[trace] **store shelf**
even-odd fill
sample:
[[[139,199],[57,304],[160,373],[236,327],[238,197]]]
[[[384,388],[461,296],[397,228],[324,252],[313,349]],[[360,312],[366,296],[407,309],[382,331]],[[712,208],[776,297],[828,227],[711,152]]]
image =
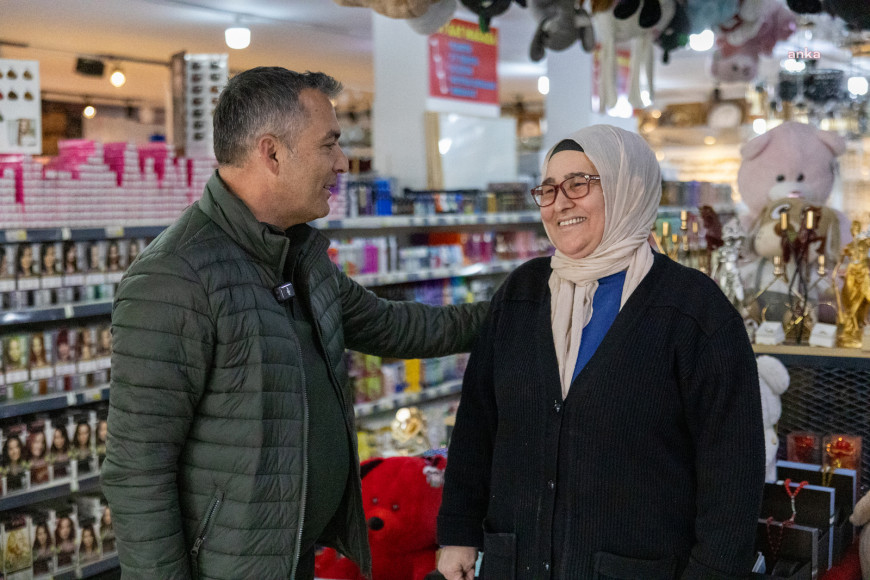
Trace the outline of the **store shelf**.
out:
[[[165,229],[167,225],[154,225],[152,226],[111,226],[96,228],[54,228],[32,229],[12,229],[0,230],[0,242],[4,243],[21,242],[46,242],[71,240],[75,241],[98,240],[113,238],[124,238],[155,237]]]
[[[111,314],[113,299],[106,299],[80,303],[33,308],[11,311],[0,313],[0,327],[4,326],[31,323],[59,321],[76,318],[107,315]]]
[[[56,410],[88,403],[109,400],[110,386],[106,384],[84,390],[46,395],[18,401],[11,401],[0,405],[0,419],[10,418],[22,415]]]
[[[870,359],[870,352],[864,351],[860,349],[846,348],[831,348],[811,346],[791,345],[779,344],[781,345],[763,345],[755,344],[753,347],[756,354],[762,354],[786,356],[797,356],[839,358]]]
[[[67,478],[45,484],[31,487],[31,489],[11,492],[0,499],[0,513],[35,503],[65,497],[75,492],[91,492],[100,490],[100,473],[98,471],[78,478],[74,480]]]
[[[383,286],[385,285],[460,277],[491,275],[510,272],[531,258],[525,259],[500,261],[484,264],[475,264],[467,266],[459,266],[418,270],[413,272],[396,272],[373,274],[359,274],[351,277],[362,285],[368,287]]]
[[[460,393],[462,385],[462,380],[458,379],[443,383],[437,386],[429,387],[417,392],[400,393],[371,402],[358,404],[353,407],[357,418],[365,417],[386,412],[405,406],[449,397]]]
[[[117,554],[114,554],[97,561],[85,565],[78,570],[69,570],[56,574],[52,576],[53,580],[71,580],[90,577],[118,568],[120,564]]]
[[[687,211],[695,215],[698,211],[700,206],[662,206],[659,206],[658,211],[659,216],[673,216],[678,217],[682,211]],[[721,204],[713,204],[712,207],[717,214],[730,213],[735,213],[735,207],[733,203],[723,203]]]
[[[340,229],[365,229],[408,228],[442,226],[498,225],[509,224],[540,223],[540,213],[536,210],[531,211],[507,212],[476,214],[446,214],[427,216],[366,216],[354,218],[336,219],[321,218],[310,223],[314,226],[323,230]]]

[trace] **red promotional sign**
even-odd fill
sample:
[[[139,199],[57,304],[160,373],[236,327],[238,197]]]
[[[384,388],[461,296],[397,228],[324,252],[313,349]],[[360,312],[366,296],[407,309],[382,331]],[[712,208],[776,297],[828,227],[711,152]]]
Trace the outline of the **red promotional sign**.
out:
[[[436,33],[429,36],[429,67],[430,97],[485,104],[499,105],[498,94],[497,63],[498,43],[497,30],[491,26],[488,32],[482,32],[477,23],[453,19]]]

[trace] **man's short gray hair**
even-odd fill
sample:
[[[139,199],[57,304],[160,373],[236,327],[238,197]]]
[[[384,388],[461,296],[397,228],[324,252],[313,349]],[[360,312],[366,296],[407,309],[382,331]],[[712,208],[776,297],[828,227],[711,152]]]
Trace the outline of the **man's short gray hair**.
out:
[[[232,78],[220,94],[213,118],[215,156],[221,165],[239,166],[244,163],[258,138],[269,132],[292,146],[301,128],[306,112],[299,100],[300,92],[306,89],[316,89],[332,100],[343,90],[341,83],[325,73],[313,72],[298,73],[279,67],[258,67],[240,73]]]

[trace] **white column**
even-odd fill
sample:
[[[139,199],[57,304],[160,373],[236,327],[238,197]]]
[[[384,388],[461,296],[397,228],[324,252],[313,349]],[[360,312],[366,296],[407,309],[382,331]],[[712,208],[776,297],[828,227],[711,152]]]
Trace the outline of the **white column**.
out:
[[[637,131],[637,123],[635,118],[624,119],[600,114],[593,110],[591,102],[593,77],[593,56],[576,44],[565,51],[547,51],[547,65],[550,91],[547,96],[545,109],[546,131],[543,138],[542,155],[551,147],[572,132],[592,124],[610,124],[632,131]]]
[[[428,56],[427,37],[416,32],[403,20],[388,18],[373,12],[373,33],[374,95],[372,125],[372,141],[374,153],[374,169],[378,174],[396,178],[400,187],[423,189],[427,187],[427,173],[424,116],[428,87]]]

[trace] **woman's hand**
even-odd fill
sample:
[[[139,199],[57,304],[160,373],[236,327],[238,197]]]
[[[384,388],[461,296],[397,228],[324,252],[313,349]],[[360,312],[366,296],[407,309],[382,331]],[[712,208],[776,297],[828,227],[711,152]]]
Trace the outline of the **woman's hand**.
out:
[[[474,580],[475,567],[478,556],[478,551],[476,547],[458,546],[445,546],[441,550],[438,562],[438,571],[445,576],[447,580]]]

